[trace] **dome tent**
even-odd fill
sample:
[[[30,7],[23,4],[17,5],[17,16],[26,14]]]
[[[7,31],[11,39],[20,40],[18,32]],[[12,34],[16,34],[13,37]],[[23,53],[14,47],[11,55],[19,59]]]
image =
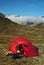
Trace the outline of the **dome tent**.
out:
[[[17,54],[17,47],[19,47],[19,50],[23,49],[23,55],[27,57],[39,56],[38,55],[38,54],[35,47],[34,47],[30,41],[23,37],[19,37],[15,39],[11,42],[9,47],[9,51],[12,51],[13,54]]]

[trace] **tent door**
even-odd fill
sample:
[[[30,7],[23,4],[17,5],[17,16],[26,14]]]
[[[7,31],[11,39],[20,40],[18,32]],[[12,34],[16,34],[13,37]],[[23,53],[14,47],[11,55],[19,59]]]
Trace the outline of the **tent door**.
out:
[[[24,54],[23,47],[21,43],[17,48],[17,53]]]

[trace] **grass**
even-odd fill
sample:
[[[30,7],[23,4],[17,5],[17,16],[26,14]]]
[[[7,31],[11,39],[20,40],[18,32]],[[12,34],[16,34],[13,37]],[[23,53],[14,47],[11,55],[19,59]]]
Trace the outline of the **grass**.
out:
[[[7,35],[4,34],[0,35],[0,65],[44,65],[44,27],[25,27],[25,26],[21,29],[20,27],[20,29],[17,33],[16,31],[16,35],[14,34],[5,34]],[[14,38],[18,37],[21,36],[25,37],[32,42],[32,44],[36,46],[37,48],[38,46],[39,51],[38,49],[39,56],[35,57],[32,57],[28,58],[24,57],[19,59],[14,59],[11,57],[7,57],[5,54],[5,53],[8,49],[8,47],[10,43]]]

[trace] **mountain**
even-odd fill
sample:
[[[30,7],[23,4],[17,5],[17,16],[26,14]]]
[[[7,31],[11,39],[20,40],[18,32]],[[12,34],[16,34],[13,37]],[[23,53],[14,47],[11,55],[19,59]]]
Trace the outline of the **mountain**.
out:
[[[18,23],[14,22],[2,14],[0,15],[0,34],[15,34],[15,35],[20,35],[21,34],[22,35],[24,32],[26,32],[26,30],[31,28],[30,25],[32,26],[32,25],[34,26],[35,25],[38,27],[38,26],[42,26],[43,27],[44,25],[43,23],[40,23],[36,25],[36,23],[33,22],[30,22],[28,21],[26,22],[26,26],[23,26],[23,24],[25,24],[25,22],[22,22],[20,26]],[[19,17],[19,18],[22,18],[22,17]],[[24,23],[22,24],[22,23]],[[16,17],[17,18],[17,17]],[[18,20],[17,20],[18,21]],[[20,23],[20,22],[19,23]],[[30,27],[30,28],[29,27]],[[18,33],[17,32],[18,32]],[[20,33],[21,32],[21,33]]]
[[[22,26],[16,23],[11,21],[11,20],[7,18],[2,14],[0,14],[0,34],[16,34],[16,32],[20,30],[21,27],[22,29]]]
[[[1,13],[0,12],[0,17],[5,17],[5,15]]]
[[[15,22],[22,25],[26,25],[33,26],[44,25],[44,16],[33,17],[31,16],[19,16],[11,15],[7,15],[6,17],[14,22]]]

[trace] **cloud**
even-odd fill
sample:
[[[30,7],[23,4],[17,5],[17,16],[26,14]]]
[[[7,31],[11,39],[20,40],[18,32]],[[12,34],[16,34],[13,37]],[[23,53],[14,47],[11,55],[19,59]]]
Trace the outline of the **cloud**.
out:
[[[34,23],[35,26],[35,24],[44,23],[44,17],[38,16],[39,17],[28,16],[24,16],[12,15],[7,15],[9,16],[5,16],[14,22],[25,25],[28,23],[26,22],[30,23]]]

